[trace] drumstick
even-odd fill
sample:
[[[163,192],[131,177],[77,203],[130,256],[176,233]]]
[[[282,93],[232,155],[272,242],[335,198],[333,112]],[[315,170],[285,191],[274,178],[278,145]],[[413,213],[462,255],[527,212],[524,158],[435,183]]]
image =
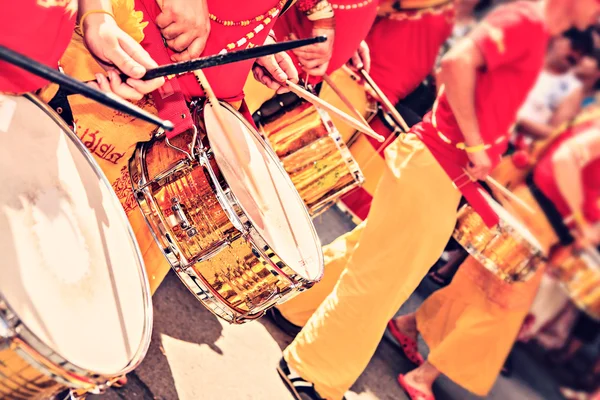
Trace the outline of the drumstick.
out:
[[[105,93],[60,72],[19,53],[0,45],[0,59],[23,69],[37,76],[59,85],[69,91],[75,94],[79,94],[112,109],[122,112],[158,126],[166,130],[173,130],[174,126],[170,121],[165,121],[130,103],[111,93]]]
[[[253,59],[278,53],[317,43],[326,42],[327,36],[317,36],[313,38],[293,40],[249,48],[241,50],[208,56],[166,65],[148,70],[141,80],[149,80],[166,76],[183,74],[197,70],[213,67],[246,60]],[[130,77],[121,73],[121,78],[124,82]]]
[[[513,201],[527,211],[532,214],[534,214],[537,212],[521,199],[493,178],[488,175],[485,180],[497,189],[509,200]],[[465,170],[463,171],[470,177],[472,176]]]
[[[359,71],[365,80],[372,88],[380,99],[382,103],[390,114],[396,122],[404,131],[406,133],[410,131],[410,129],[408,125],[392,103],[374,81],[370,76],[366,70],[360,69]]]
[[[333,81],[329,75],[324,75],[323,78],[324,80],[331,88],[342,101],[358,118],[364,125],[369,126],[369,124],[364,117],[354,106],[341,90],[337,86]]]
[[[286,79],[286,82],[291,92],[292,92],[316,106],[319,106],[337,116],[345,122],[357,130],[366,134],[378,141],[383,142],[385,138],[374,131],[368,126],[363,125],[363,124],[335,107],[309,92],[303,89],[298,85]]]
[[[245,160],[241,156],[239,149],[233,142],[231,133],[220,108],[219,101],[202,70],[196,70],[194,73],[206,95],[208,100],[212,107],[216,118],[224,133],[224,135],[230,146],[234,152],[236,158],[240,161]],[[260,191],[258,190],[258,186],[253,176],[249,174],[248,176],[250,183],[254,190],[254,192],[257,196],[257,204],[264,204]],[[286,212],[284,212],[285,219],[293,239],[296,248],[300,247],[288,216]],[[269,173],[269,177],[274,188],[277,189],[272,177],[268,168]],[[283,203],[280,197],[278,190],[275,190],[279,202],[282,206]]]

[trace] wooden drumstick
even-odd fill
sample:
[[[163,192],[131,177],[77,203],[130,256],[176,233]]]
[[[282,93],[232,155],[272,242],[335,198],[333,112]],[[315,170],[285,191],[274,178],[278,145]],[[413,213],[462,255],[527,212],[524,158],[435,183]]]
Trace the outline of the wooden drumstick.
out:
[[[408,125],[392,103],[391,102],[370,76],[366,70],[360,69],[359,71],[365,80],[372,88],[375,92],[381,101],[384,106],[391,115],[398,125],[403,129],[405,133],[409,133],[410,129]]]
[[[286,82],[291,92],[304,99],[316,106],[318,106],[335,115],[354,128],[370,136],[381,143],[385,138],[374,131],[367,125],[366,126],[357,120],[311,93],[305,90],[298,85],[288,80]]]
[[[364,117],[354,106],[341,90],[337,86],[333,81],[333,79],[328,75],[324,75],[323,78],[324,80],[331,88],[342,101],[358,118],[364,125],[369,126],[369,124]]]

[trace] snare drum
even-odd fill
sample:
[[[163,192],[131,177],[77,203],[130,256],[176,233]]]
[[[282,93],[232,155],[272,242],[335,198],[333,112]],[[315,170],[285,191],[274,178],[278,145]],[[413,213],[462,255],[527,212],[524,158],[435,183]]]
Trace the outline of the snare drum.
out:
[[[247,160],[236,160],[210,105],[198,106],[193,112],[200,134],[184,133],[170,140],[158,136],[149,142],[140,143],[130,161],[129,170],[137,200],[156,241],[173,268],[184,283],[206,307],[216,315],[232,323],[241,323],[258,318],[270,307],[291,297],[311,286],[322,276],[323,260],[320,242],[306,208],[276,156],[252,126],[232,107],[223,102],[221,109],[236,144]],[[249,175],[260,185],[256,188],[250,184]]]
[[[575,251],[569,252],[566,258],[559,260],[552,260],[552,267],[561,285],[573,302],[578,307],[592,318],[600,321],[600,253],[596,250],[591,248],[581,251]]]
[[[500,223],[491,228],[487,227],[477,212],[468,203],[459,210],[457,224],[453,236],[463,247],[487,269],[503,280],[509,283],[525,281],[532,277],[536,270],[544,264],[545,260],[542,246],[527,228],[501,206],[490,198],[489,203],[500,218]]]
[[[35,96],[0,96],[0,171],[0,246],[3,266],[0,270],[0,399],[48,399],[65,390],[72,389],[79,393],[100,392],[120,376],[134,369],[141,361],[149,346],[152,324],[152,311],[149,287],[137,245],[124,212],[110,185],[85,147],[60,118]]]
[[[361,171],[328,114],[319,108],[288,93],[283,99],[290,99],[289,104],[277,97],[264,104],[262,110],[276,106],[277,111],[261,118],[258,124],[261,132],[269,141],[308,208],[312,216],[318,215],[338,200],[341,196],[362,184],[364,179]]]

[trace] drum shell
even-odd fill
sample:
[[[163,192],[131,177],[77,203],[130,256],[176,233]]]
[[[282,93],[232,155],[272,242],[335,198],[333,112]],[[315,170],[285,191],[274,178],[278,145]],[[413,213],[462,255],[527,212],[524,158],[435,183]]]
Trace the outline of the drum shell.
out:
[[[265,136],[280,159],[307,206],[311,215],[315,216],[324,211],[346,193],[359,186],[364,182],[364,178],[359,167],[335,126],[327,113],[307,102],[300,100],[292,106],[281,110],[267,120],[261,121],[260,126],[261,133]]]
[[[487,227],[482,219],[472,207],[467,204],[461,208],[458,214],[457,224],[453,236],[464,248],[486,268],[499,278],[509,283],[526,281],[532,277],[537,269],[541,267],[545,261],[541,252],[525,240],[516,232],[502,223],[491,228]]]

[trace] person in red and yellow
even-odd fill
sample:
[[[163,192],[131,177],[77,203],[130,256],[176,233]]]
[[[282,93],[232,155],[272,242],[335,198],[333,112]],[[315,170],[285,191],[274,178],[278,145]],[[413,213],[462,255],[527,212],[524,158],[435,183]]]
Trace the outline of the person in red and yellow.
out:
[[[496,225],[498,218],[464,170],[473,178],[484,179],[506,148],[506,138],[520,106],[541,70],[549,38],[575,25],[584,29],[600,16],[600,1],[549,0],[540,2],[518,1],[499,7],[443,58],[440,75],[443,85],[433,110],[410,133],[395,140],[386,151],[387,167],[376,191],[369,216],[356,246],[348,250],[339,280],[286,350],[277,370],[293,393],[312,399],[340,399],[365,368],[376,348],[388,322],[413,291],[442,252],[455,227],[461,192],[489,226]],[[326,273],[324,279],[337,279]]]
[[[74,36],[61,62],[66,73],[84,81],[95,80],[100,89],[111,92],[123,85],[137,105],[175,123],[175,132],[180,133],[192,128],[192,120],[188,106],[189,101],[205,97],[193,73],[169,79],[157,90],[146,96],[137,90],[137,82],[130,80],[121,83],[115,67],[107,64],[100,54],[91,55],[85,45],[91,36],[102,35],[114,26],[123,29],[136,44],[141,44],[140,54],[146,54],[157,64],[162,65],[197,57],[237,50],[273,42],[270,31],[287,1],[280,0],[236,1],[206,0],[99,0],[107,4],[104,11],[89,13]],[[151,139],[155,128],[146,122],[103,108],[80,96],[70,96],[69,100],[72,108],[78,135],[93,155],[112,185],[130,221],[142,253],[153,294],[169,271],[170,266],[149,231],[133,195],[127,165],[136,144]],[[280,83],[288,79],[296,82],[298,78],[290,58],[285,53],[207,69],[205,75],[218,98],[229,102],[241,111],[245,113],[243,86],[251,68],[263,78],[263,82],[275,89],[283,90]]]
[[[419,367],[407,374],[399,376],[399,382],[413,398],[432,398],[432,385],[442,372],[456,383],[479,396],[486,396],[494,383],[514,342],[536,294],[544,269],[538,270],[533,278],[525,282],[508,284],[486,269],[473,258],[469,258],[458,271],[450,285],[436,292],[427,299],[416,312],[399,317],[390,323],[391,332],[404,343],[411,343],[404,351]],[[595,106],[576,119],[546,151],[524,185],[517,187],[514,192],[536,212],[532,213],[516,210],[548,254],[559,245],[571,246],[574,232],[578,248],[600,244],[600,130],[600,108]],[[423,362],[416,349],[416,340],[419,332],[430,349],[427,361]]]
[[[442,0],[436,1],[422,0],[416,1],[402,2],[402,7],[395,2],[382,2],[378,12],[378,16],[366,39],[370,53],[370,74],[393,105],[413,91],[432,70],[441,46],[451,34],[454,14],[454,1]],[[307,321],[326,295],[333,289],[337,279],[327,279],[311,289],[269,311],[271,317],[282,329],[298,331]],[[341,199],[345,205],[362,220],[366,219],[370,206],[372,197],[364,187],[359,187]],[[343,244],[338,242],[336,247],[327,247],[325,255],[331,260],[339,256],[343,258],[346,254],[346,249],[354,246],[362,231],[357,229],[347,236]],[[371,147],[378,150],[383,158],[384,148],[392,142],[389,138],[383,145],[370,137],[359,137],[353,145],[353,149]],[[371,162],[371,170],[363,170],[367,180],[373,179],[376,184],[386,164],[382,160],[381,165]],[[371,127],[378,133],[388,138],[392,133],[381,118],[375,118],[371,123]],[[332,271],[333,267],[345,268],[343,262],[333,262],[328,265],[328,274],[337,277],[342,271]],[[353,65],[360,65],[361,60],[353,61]]]
[[[409,1],[382,2],[378,11],[378,16],[366,39],[371,59],[370,75],[390,101],[394,105],[414,91],[432,71],[441,47],[452,33],[455,11],[454,0],[413,0]],[[342,198],[344,205],[361,220],[366,220],[373,196],[362,186]],[[386,138],[393,133],[380,118],[375,118],[370,127]],[[372,147],[383,157],[386,144],[390,144],[392,140],[387,140],[383,145],[372,138],[366,137]],[[380,173],[369,176],[365,169],[366,179],[379,179]],[[354,143],[355,150],[358,143]],[[403,116],[408,120],[408,115]],[[385,163],[381,162],[381,168]]]

